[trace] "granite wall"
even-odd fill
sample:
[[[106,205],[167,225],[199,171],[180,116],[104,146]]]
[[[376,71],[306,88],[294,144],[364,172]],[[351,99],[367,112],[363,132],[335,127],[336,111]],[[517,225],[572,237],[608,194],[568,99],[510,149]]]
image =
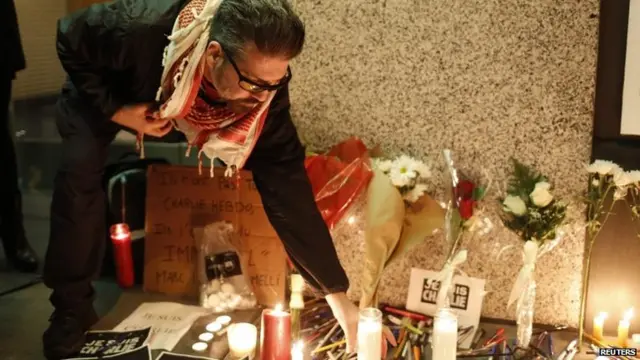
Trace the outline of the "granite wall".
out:
[[[561,2],[553,0],[521,1],[493,0],[295,0],[294,4],[306,23],[308,31],[306,49],[294,65],[292,88],[293,114],[301,134],[311,147],[323,149],[350,135],[360,136],[368,145],[379,144],[390,154],[408,153],[428,160],[434,168],[434,185],[442,190],[445,178],[441,149],[452,148],[461,170],[487,169],[494,179],[495,190],[503,187],[509,171],[509,157],[514,155],[549,175],[559,194],[570,202],[570,219],[579,228],[582,208],[577,198],[584,187],[583,166],[588,162],[590,153],[598,23],[598,0],[576,0]],[[556,249],[539,260],[537,268],[538,290],[535,322],[577,325],[584,231],[573,229]],[[509,245],[521,246],[522,242],[502,227],[493,201],[488,201],[495,228],[489,235],[468,243],[469,259],[462,269],[470,275],[488,280],[483,316],[513,319],[514,310],[505,310],[509,293],[521,264],[521,253],[513,248],[498,259],[498,250]],[[438,270],[444,263],[443,238],[435,236],[387,270],[380,289],[382,300],[400,305],[405,303],[411,266]],[[344,235],[335,239],[342,260],[354,284],[353,294],[357,299],[358,269],[362,254],[362,236]]]

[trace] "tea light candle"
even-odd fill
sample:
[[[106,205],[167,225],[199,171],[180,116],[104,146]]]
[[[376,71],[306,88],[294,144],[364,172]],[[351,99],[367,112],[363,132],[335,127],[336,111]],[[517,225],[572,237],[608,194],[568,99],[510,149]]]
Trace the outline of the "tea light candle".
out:
[[[207,331],[213,333],[220,331],[222,329],[222,325],[220,323],[216,322],[212,322],[207,325],[206,328]]]
[[[357,339],[357,360],[380,360],[382,356],[382,312],[375,308],[366,308],[360,311],[359,316]]]
[[[630,325],[630,321],[633,316],[633,308],[626,310],[622,320],[619,321],[618,330],[617,343],[619,347],[627,347],[628,345],[629,329]]]
[[[215,322],[216,322],[222,325],[223,326],[228,325],[231,321],[231,317],[226,315],[224,315],[216,318]]]
[[[304,342],[303,344],[302,340],[297,340],[292,347],[291,354],[291,360],[303,360],[304,358],[303,352],[304,346]]]
[[[261,347],[260,354],[261,360],[289,360],[291,356],[291,318],[290,314],[282,310],[282,305],[278,304],[273,310],[264,310],[262,314],[261,339]]]
[[[607,313],[605,312],[601,312],[594,318],[593,327],[593,336],[596,340],[601,341],[603,341],[604,337],[603,333],[604,323],[607,317]]]
[[[456,314],[450,309],[446,308],[443,308],[438,310],[435,317],[434,324],[433,337],[432,339],[433,359],[444,360],[455,360],[457,353],[457,346],[458,326]]]
[[[206,350],[208,346],[207,343],[203,342],[197,342],[192,345],[192,350],[196,351],[197,352],[202,352]]]
[[[248,357],[252,358],[254,354],[257,342],[257,328],[253,324],[247,323],[238,323],[228,326],[227,334],[229,349],[231,356],[238,359]]]
[[[199,337],[198,336],[199,340],[203,342],[207,342],[213,339],[214,335],[212,333],[207,332],[200,334]]]

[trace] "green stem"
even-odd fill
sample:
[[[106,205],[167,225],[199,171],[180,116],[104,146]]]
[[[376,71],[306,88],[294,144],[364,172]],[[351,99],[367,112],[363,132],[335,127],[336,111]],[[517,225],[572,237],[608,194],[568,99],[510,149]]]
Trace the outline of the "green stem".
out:
[[[455,254],[457,248],[464,232],[463,228],[463,224],[462,222],[459,226],[459,231],[453,244],[450,250],[446,261],[448,262],[452,259]]]
[[[597,219],[598,210],[589,211],[588,226],[588,245],[587,255],[583,263],[582,290],[580,314],[579,315],[579,330],[577,347],[579,352],[583,343],[584,329],[584,325],[586,313],[586,303],[588,292],[588,285],[590,277],[590,269],[592,252],[595,244],[595,241],[601,230],[607,221],[611,213],[616,202],[616,200],[612,198],[608,211],[604,214],[604,218],[600,225],[596,227],[594,225]],[[610,192],[614,186],[609,184],[602,198],[597,203],[596,209],[601,209]]]

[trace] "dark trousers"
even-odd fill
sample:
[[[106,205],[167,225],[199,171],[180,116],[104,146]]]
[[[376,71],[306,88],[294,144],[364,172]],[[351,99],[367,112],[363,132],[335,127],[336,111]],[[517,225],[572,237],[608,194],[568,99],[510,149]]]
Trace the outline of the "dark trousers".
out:
[[[22,245],[18,243],[24,240],[24,233],[21,204],[21,195],[18,183],[18,175],[16,155],[10,123],[9,112],[13,75],[8,73],[0,73],[0,157],[2,184],[0,187],[0,237],[6,252],[10,253],[15,252],[17,246]]]
[[[88,105],[71,84],[67,82],[58,101],[56,121],[59,133],[62,139],[61,163],[54,180],[54,188],[51,207],[50,239],[46,255],[43,275],[45,284],[53,290],[50,300],[57,310],[77,312],[81,314],[86,311],[91,311],[94,297],[92,282],[98,277],[102,264],[106,242],[106,195],[102,180],[108,155],[109,146],[117,134],[122,128]],[[184,135],[173,132],[158,141],[167,142],[177,142],[184,141]]]
[[[76,90],[67,83],[64,87],[57,105],[57,127],[62,138],[61,163],[54,180],[54,188],[51,207],[50,239],[46,255],[44,269],[44,283],[53,290],[50,300],[57,310],[77,312],[81,314],[92,309],[94,293],[91,283],[99,273],[104,251],[106,230],[105,217],[106,209],[105,192],[101,184],[108,152],[108,147],[120,129],[117,125],[88,106],[79,96]]]

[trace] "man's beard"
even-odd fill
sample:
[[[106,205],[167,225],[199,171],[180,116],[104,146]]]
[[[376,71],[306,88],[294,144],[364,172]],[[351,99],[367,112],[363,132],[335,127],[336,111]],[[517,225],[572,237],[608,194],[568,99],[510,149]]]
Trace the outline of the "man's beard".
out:
[[[256,100],[248,99],[239,99],[237,100],[230,100],[226,101],[227,107],[235,113],[239,114],[243,114],[249,112],[254,108],[260,104],[260,102]]]

